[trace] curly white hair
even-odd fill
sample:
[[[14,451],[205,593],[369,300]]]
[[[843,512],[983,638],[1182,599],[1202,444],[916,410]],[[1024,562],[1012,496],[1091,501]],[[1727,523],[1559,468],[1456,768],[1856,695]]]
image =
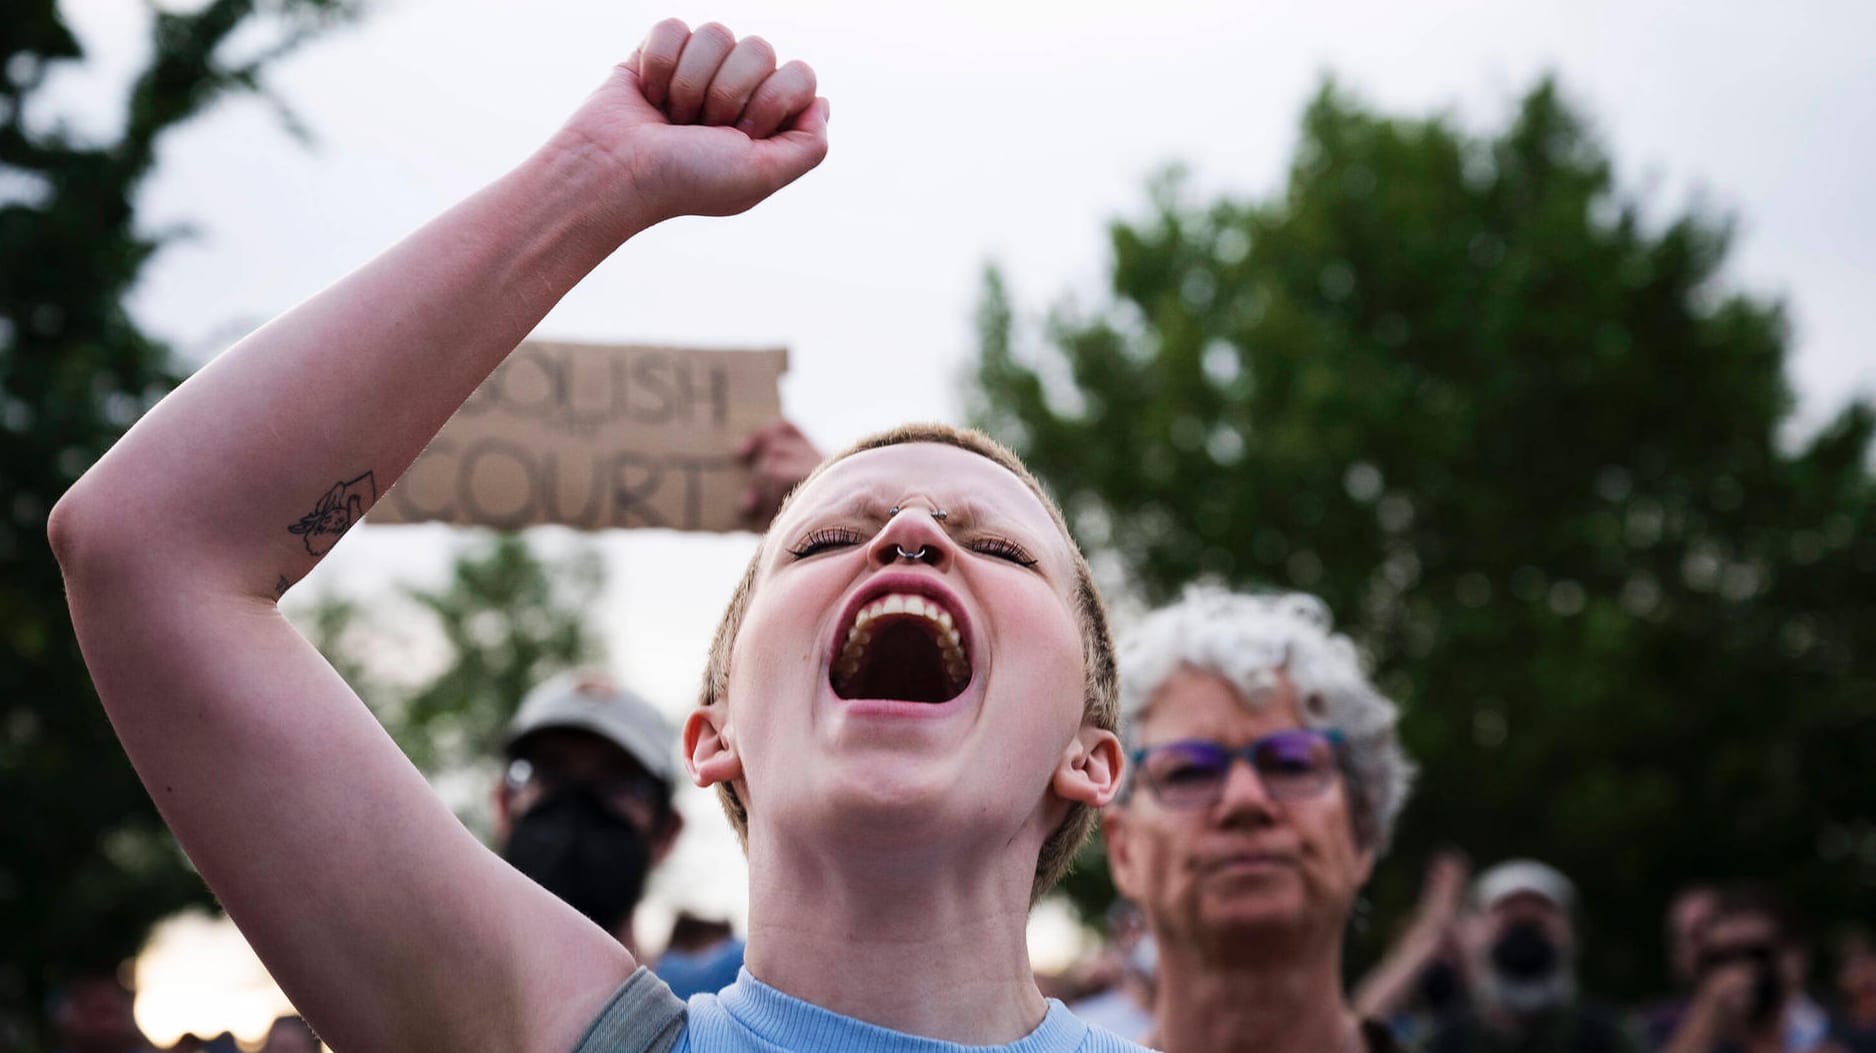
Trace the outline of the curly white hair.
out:
[[[1122,733],[1130,753],[1137,744],[1134,730],[1166,680],[1182,668],[1214,673],[1233,686],[1247,707],[1267,705],[1281,670],[1293,685],[1303,722],[1310,727],[1336,729],[1344,738],[1344,770],[1348,780],[1357,845],[1378,853],[1386,850],[1416,771],[1400,746],[1396,730],[1400,709],[1372,684],[1349,637],[1332,631],[1332,616],[1322,600],[1304,593],[1241,594],[1213,586],[1193,586],[1175,603],[1153,612],[1123,637],[1118,652]]]

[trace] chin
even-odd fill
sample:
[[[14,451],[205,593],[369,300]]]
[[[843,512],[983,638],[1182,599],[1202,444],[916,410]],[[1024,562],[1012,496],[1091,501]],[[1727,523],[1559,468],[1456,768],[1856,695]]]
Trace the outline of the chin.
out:
[[[871,836],[891,838],[899,834],[926,839],[947,811],[959,803],[959,787],[951,766],[940,758],[920,757],[907,750],[871,750],[860,753],[822,759],[813,806],[824,825],[871,830]]]
[[[1302,929],[1307,925],[1309,915],[1292,890],[1272,890],[1262,894],[1240,893],[1229,897],[1213,896],[1202,902],[1198,913],[1202,927],[1219,934],[1230,933],[1248,936],[1275,936]]]

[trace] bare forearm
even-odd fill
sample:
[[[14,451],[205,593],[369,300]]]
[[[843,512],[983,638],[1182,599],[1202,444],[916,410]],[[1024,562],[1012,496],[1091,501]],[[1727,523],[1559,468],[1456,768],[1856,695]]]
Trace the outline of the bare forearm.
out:
[[[1406,1003],[1421,972],[1435,957],[1440,947],[1440,932],[1417,927],[1405,933],[1358,985],[1352,1000],[1353,1007],[1362,1018],[1384,1020],[1398,1012]]]
[[[149,539],[149,552],[177,570],[211,577],[221,589],[271,596],[306,573],[348,526],[399,476],[446,419],[569,289],[646,221],[589,203],[619,199],[612,166],[589,153],[551,146],[349,276],[248,337],[166,398],[75,486],[62,518],[82,518],[92,543],[113,551]]]

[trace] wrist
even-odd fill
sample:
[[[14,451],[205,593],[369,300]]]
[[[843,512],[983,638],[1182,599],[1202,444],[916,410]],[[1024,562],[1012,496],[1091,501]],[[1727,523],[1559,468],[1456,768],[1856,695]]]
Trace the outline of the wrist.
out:
[[[639,182],[628,157],[587,137],[563,129],[523,164],[521,172],[546,199],[557,203],[570,228],[604,242],[602,252],[608,253],[636,234],[670,217],[656,211],[640,191]]]
[[[1410,921],[1403,937],[1403,942],[1421,948],[1431,945],[1436,945],[1443,941],[1449,928],[1449,923],[1444,917],[1417,915]]]

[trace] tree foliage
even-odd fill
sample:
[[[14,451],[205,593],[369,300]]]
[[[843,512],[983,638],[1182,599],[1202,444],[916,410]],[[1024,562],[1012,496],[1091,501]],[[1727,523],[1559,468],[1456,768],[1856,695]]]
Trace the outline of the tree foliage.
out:
[[[212,0],[185,13],[155,13],[148,57],[125,98],[121,126],[108,141],[86,140],[61,120],[44,88],[56,68],[83,60],[83,50],[53,0],[17,0],[0,20],[0,467],[0,643],[8,657],[0,666],[0,866],[0,1020],[36,1021],[50,986],[76,971],[109,966],[137,950],[154,920],[206,896],[139,786],[94,697],[70,628],[60,575],[45,541],[45,516],[55,499],[181,374],[167,346],[138,327],[125,300],[167,237],[138,228],[135,203],[163,136],[234,93],[265,94],[262,69],[353,10],[346,0]],[[160,545],[165,526],[150,524],[152,543]]]
[[[412,761],[435,778],[499,756],[503,731],[525,693],[557,672],[603,659],[604,647],[594,631],[594,608],[605,587],[604,567],[595,550],[581,546],[558,558],[544,558],[519,534],[491,534],[459,555],[442,588],[398,587],[399,605],[370,605],[358,598],[327,594],[295,616],[308,636],[371,707]],[[411,675],[412,657],[436,672]],[[420,625],[433,640],[412,637],[409,632]],[[396,609],[414,605],[415,619]]]
[[[1310,591],[1325,597],[1404,710],[1403,737],[1425,772],[1373,893],[1383,909],[1404,906],[1433,847],[1456,843],[1481,863],[1524,854],[1554,862],[1581,883],[1591,977],[1618,995],[1658,981],[1660,911],[1679,882],[1749,876],[1774,879],[1821,923],[1850,918],[1876,891],[1876,783],[1862,769],[1876,753],[1876,616],[1865,595],[1876,574],[1876,488],[1868,457],[1876,409],[1853,401],[1817,433],[1796,441],[1785,371],[1790,336],[1780,305],[1727,286],[1728,222],[1696,211],[1655,222],[1613,179],[1611,160],[1551,83],[1540,84],[1496,135],[1472,135],[1448,120],[1377,115],[1329,85],[1308,105],[1288,182],[1269,198],[1197,202],[1176,171],[1156,182],[1145,217],[1111,224],[1112,294],[1093,308],[1058,307],[1030,355],[999,273],[989,273],[981,306],[975,413],[1056,489],[1083,539],[1115,560],[1143,599],[1164,602],[1195,578]]]

